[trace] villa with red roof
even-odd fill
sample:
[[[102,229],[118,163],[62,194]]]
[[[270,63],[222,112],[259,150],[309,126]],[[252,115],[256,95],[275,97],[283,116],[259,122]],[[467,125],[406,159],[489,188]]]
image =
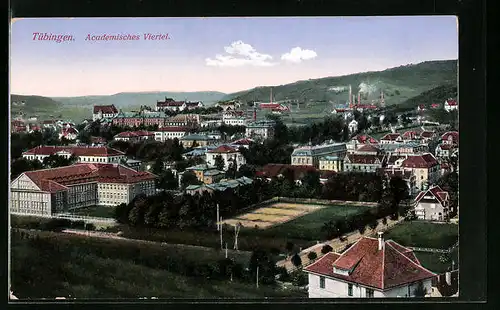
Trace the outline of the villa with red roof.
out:
[[[204,106],[202,102],[195,102],[179,101],[175,101],[174,99],[165,97],[165,101],[157,101],[157,103],[155,109],[157,111],[175,111],[192,110],[197,108],[201,108]]]
[[[459,132],[457,131],[451,131],[444,133],[441,137],[441,143],[444,144],[459,145]]]
[[[347,154],[344,160],[344,171],[353,172],[376,172],[376,170],[382,168],[384,159],[384,155],[364,154]]]
[[[441,144],[437,146],[435,150],[435,156],[438,158],[444,158],[452,156],[458,149],[457,145],[449,144]]]
[[[22,154],[23,158],[30,160],[35,160],[43,161],[43,159],[52,155],[58,155],[67,158],[74,156],[77,158],[77,162],[86,163],[118,163],[123,159],[125,159],[125,153],[112,148],[101,146],[38,146],[27,151]]]
[[[449,211],[449,196],[448,192],[444,191],[438,186],[432,186],[431,188],[425,191],[420,192],[415,199],[415,213],[418,219],[425,220],[431,220],[442,221],[447,220]]]
[[[139,194],[151,195],[155,194],[155,182],[156,176],[148,172],[139,172],[118,164],[91,164],[87,163],[51,169],[47,169],[25,172],[11,182],[10,212],[16,214],[38,216],[50,216],[86,206],[101,205],[115,206],[122,203],[128,203]]]
[[[113,105],[97,105],[93,107],[93,121],[99,120],[105,118],[112,118],[116,116],[119,112],[117,108]]]
[[[380,143],[383,144],[391,144],[404,142],[402,136],[398,133],[389,133],[380,139]]]
[[[407,131],[403,133],[402,138],[404,141],[415,140],[419,138],[419,136],[417,132],[415,131]]]
[[[205,155],[206,157],[206,163],[209,165],[215,166],[216,161],[215,160],[217,156],[221,156],[224,161],[224,166],[223,171],[227,171],[231,162],[235,163],[238,170],[242,165],[246,164],[246,161],[244,157],[237,148],[227,145],[222,145],[214,149],[207,151]]]
[[[75,140],[78,136],[79,133],[77,129],[73,127],[63,127],[61,130],[60,134],[59,132],[59,139],[62,139],[63,137],[68,140]]]
[[[415,174],[416,178],[416,185],[418,190],[425,190],[429,184],[434,184],[440,176],[440,166],[438,161],[433,155],[429,153],[424,154],[420,155],[409,156],[402,162],[401,167],[411,171]]]
[[[445,101],[444,105],[444,109],[448,112],[455,110],[458,110],[458,103],[457,101],[452,99],[449,99]]]
[[[436,138],[437,135],[436,134],[434,131],[422,131],[419,136],[422,142],[422,143],[426,143],[435,138]]]
[[[363,298],[416,297],[415,291],[421,284],[428,295],[432,291],[432,280],[438,275],[423,267],[413,251],[391,240],[384,241],[381,231],[378,238],[362,237],[342,254],[330,252],[302,270],[308,274],[308,290],[309,298]]]

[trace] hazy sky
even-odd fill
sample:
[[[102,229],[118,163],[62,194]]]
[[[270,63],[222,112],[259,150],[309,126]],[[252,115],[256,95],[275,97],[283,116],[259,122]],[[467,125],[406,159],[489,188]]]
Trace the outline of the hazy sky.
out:
[[[16,20],[11,26],[10,64],[11,72],[11,92],[17,94],[49,96],[105,95],[121,92],[156,91],[211,91],[232,92],[260,86],[285,84],[300,80],[384,69],[401,65],[431,60],[458,59],[458,46],[457,19],[452,16],[413,17],[336,17],[314,18],[130,18],[26,19]],[[62,42],[33,40],[33,32],[72,35],[75,41]],[[140,40],[116,41],[85,41],[88,34],[92,36],[113,35],[138,35]],[[144,33],[159,34],[168,34],[169,40],[148,41],[144,39]]]

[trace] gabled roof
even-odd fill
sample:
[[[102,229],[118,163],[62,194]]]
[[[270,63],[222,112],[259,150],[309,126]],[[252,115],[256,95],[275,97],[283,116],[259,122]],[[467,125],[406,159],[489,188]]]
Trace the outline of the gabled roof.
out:
[[[416,138],[418,135],[419,134],[415,131],[407,131],[403,133],[402,137],[404,140],[408,140],[411,139],[409,140]]]
[[[377,147],[373,145],[369,144],[365,144],[356,150],[356,152],[363,152],[372,153],[376,153],[380,152],[380,149]]]
[[[425,138],[432,138],[435,134],[435,132],[431,131],[423,131],[420,133],[420,137]]]
[[[378,240],[374,238],[363,237],[341,255],[330,252],[312,264],[304,268],[304,271],[370,287],[380,290],[385,290],[426,279],[435,277],[437,275],[422,266],[411,250],[404,247],[391,240],[385,241],[382,250],[378,249]],[[334,267],[343,270],[351,270],[348,275],[334,273]]]
[[[212,150],[207,151],[209,152],[207,153],[234,153],[238,152],[238,150],[230,146],[226,145],[222,145]]]
[[[45,155],[49,156],[61,152],[66,152],[72,154],[76,156],[101,156],[99,157],[108,156],[114,156],[125,155],[125,153],[115,149],[107,147],[101,146],[97,147],[89,146],[38,146],[23,153],[23,155]]]
[[[431,154],[427,153],[422,155],[409,156],[402,162],[402,166],[408,168],[429,168],[435,166],[439,164],[435,157]]]
[[[445,133],[441,136],[441,140],[445,141],[449,141],[450,137],[454,144],[459,144],[459,132],[457,131],[450,131]]]
[[[156,176],[148,172],[139,172],[122,165],[116,164],[89,164],[88,163],[49,169],[45,169],[27,172],[23,173],[30,179],[43,191],[53,192],[66,190],[68,186],[76,184],[93,182],[110,183],[134,183],[149,180],[154,180]]]
[[[96,114],[100,112],[101,112],[104,114],[117,114],[118,112],[117,108],[113,105],[97,105],[93,107],[93,113]]]
[[[381,164],[383,159],[383,156],[367,154],[350,154],[346,155],[346,163],[357,164]]]
[[[242,139],[237,140],[231,143],[234,145],[249,145],[253,143],[254,141],[252,139],[244,138]]]
[[[381,140],[395,141],[398,138],[402,136],[398,133],[390,133],[386,134],[383,138],[382,136]]]
[[[440,148],[442,150],[452,150],[457,148],[458,147],[454,144],[441,144],[436,147]]]
[[[353,140],[357,140],[359,143],[366,144],[378,144],[378,141],[372,137],[367,135],[359,135],[354,138],[353,139]]]
[[[447,101],[446,99],[445,105],[451,106],[455,106],[459,104],[458,103],[456,100],[448,99]]]
[[[160,128],[155,132],[188,132],[190,128],[178,126],[167,126],[165,127]]]
[[[435,197],[442,205],[449,199],[449,196],[448,192],[442,190],[439,186],[435,185],[426,191],[421,191],[417,196],[415,199],[415,202],[418,203],[423,199],[423,197],[427,195],[428,193]]]

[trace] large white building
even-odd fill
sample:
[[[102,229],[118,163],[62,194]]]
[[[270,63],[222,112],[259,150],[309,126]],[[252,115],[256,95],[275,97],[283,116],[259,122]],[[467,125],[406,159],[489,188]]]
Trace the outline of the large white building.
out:
[[[93,121],[100,120],[106,118],[113,118],[118,115],[119,112],[117,108],[113,105],[104,105],[102,106],[94,106],[93,111]]]
[[[239,150],[233,147],[226,145],[222,145],[214,149],[210,150],[206,152],[206,163],[209,165],[215,166],[216,161],[215,160],[217,156],[221,156],[224,161],[224,171],[228,170],[229,166],[232,161],[236,161],[237,170],[243,165],[247,163],[243,155],[239,151]]]
[[[432,280],[437,275],[422,266],[412,250],[406,248],[391,240],[385,241],[381,235],[377,238],[363,237],[342,254],[330,252],[303,269],[308,275],[309,281],[308,288],[309,298],[368,298],[391,297],[415,297],[416,288],[422,285],[427,294],[431,293]]]
[[[79,208],[88,206],[101,205],[115,206],[122,203],[128,203],[139,194],[151,195],[155,194],[155,182],[156,176],[148,172],[139,172],[119,164],[76,164],[71,166],[26,172],[21,175],[11,182],[10,190],[11,196],[9,201],[11,213],[23,215],[42,216],[50,216],[57,213],[62,213]]]
[[[249,138],[253,138],[260,137],[264,139],[272,138],[274,135],[274,130],[275,122],[271,120],[262,120],[264,121],[259,121],[253,122],[247,125],[245,135]]]
[[[169,139],[173,139],[175,138],[180,139],[189,133],[189,128],[185,127],[175,126],[171,126],[173,127],[164,127],[160,128],[154,133],[155,135],[155,140],[158,141],[165,141]]]
[[[73,155],[77,158],[77,162],[82,163],[119,163],[121,160],[126,158],[125,153],[112,148],[101,146],[38,146],[27,151],[22,154],[23,158],[30,160],[37,160],[42,161],[51,155],[56,155],[69,158]]]
[[[458,110],[458,103],[457,101],[452,99],[449,99],[445,101],[444,105],[444,109],[449,112],[454,110]]]

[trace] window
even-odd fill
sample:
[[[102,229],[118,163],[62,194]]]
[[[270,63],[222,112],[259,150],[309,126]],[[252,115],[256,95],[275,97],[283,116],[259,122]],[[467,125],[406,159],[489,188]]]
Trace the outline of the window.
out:
[[[325,277],[321,276],[320,277],[320,288],[324,289],[325,287]]]
[[[348,284],[348,296],[353,296],[353,286],[352,284]]]
[[[374,290],[370,289],[367,288],[366,291],[366,297],[369,298],[373,298],[374,296]]]

